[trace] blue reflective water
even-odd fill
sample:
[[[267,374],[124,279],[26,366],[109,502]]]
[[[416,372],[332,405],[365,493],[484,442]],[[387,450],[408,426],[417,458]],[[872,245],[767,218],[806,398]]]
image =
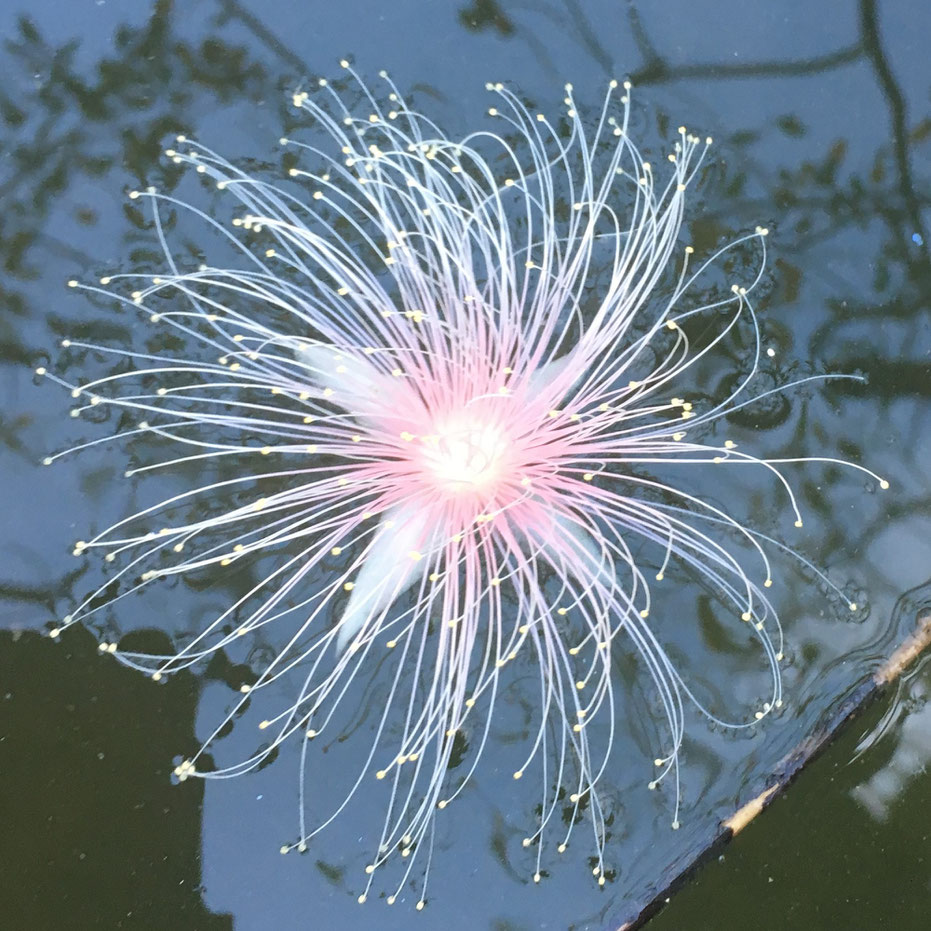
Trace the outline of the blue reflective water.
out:
[[[0,848],[14,927],[348,928],[408,926],[513,929],[614,927],[704,841],[716,821],[761,786],[782,755],[872,668],[927,604],[931,557],[931,341],[928,242],[931,123],[927,50],[931,13],[915,2],[762,3],[439,2],[291,4],[207,0],[182,4],[13,3],[0,14],[4,46],[0,149],[0,366],[4,560],[0,576],[0,795],[9,827]],[[189,748],[230,695],[221,670],[157,687],[100,656],[90,633],[75,631],[59,645],[35,635],[89,589],[95,571],[69,556],[69,543],[120,518],[131,504],[119,454],[95,453],[49,472],[36,466],[44,454],[87,438],[88,424],[67,418],[68,399],[30,375],[35,365],[52,364],[62,336],[126,341],[128,321],[65,290],[63,282],[143,262],[152,244],[123,196],[131,187],[172,182],[158,152],[171,133],[192,134],[236,160],[275,161],[275,140],[295,127],[285,93],[310,76],[334,74],[342,54],[351,54],[363,75],[385,68],[453,138],[483,123],[486,81],[507,80],[543,109],[558,109],[565,80],[594,103],[609,77],[630,76],[637,88],[639,126],[650,143],[681,122],[715,136],[714,165],[688,219],[694,241],[708,245],[762,222],[773,229],[764,334],[783,377],[825,370],[863,373],[869,385],[793,395],[786,418],[733,425],[769,453],[839,455],[869,464],[893,483],[886,495],[874,494],[856,477],[816,468],[801,476],[806,532],[795,536],[777,489],[760,486],[748,504],[868,606],[851,618],[834,613],[810,577],[785,566],[779,605],[789,633],[786,714],[744,740],[708,732],[696,718],[684,762],[686,810],[680,833],[668,829],[670,798],[645,792],[652,756],[648,698],[630,687],[623,719],[631,752],[612,780],[616,821],[609,847],[618,875],[600,891],[591,878],[583,845],[548,864],[544,883],[532,884],[533,860],[519,844],[533,820],[533,801],[513,786],[510,734],[503,729],[462,805],[441,822],[429,909],[418,916],[409,902],[355,904],[378,802],[351,810],[323,847],[282,859],[277,848],[295,836],[297,759],[287,754],[256,775],[220,784],[169,786],[171,758]],[[925,702],[931,672],[927,665],[798,781],[788,797],[691,884],[654,926],[672,929],[786,926],[923,928],[929,900],[927,869],[930,732]],[[111,619],[117,629],[185,629],[229,598],[219,583],[204,593],[167,586],[163,602]],[[681,617],[698,616],[698,593],[683,591]]]

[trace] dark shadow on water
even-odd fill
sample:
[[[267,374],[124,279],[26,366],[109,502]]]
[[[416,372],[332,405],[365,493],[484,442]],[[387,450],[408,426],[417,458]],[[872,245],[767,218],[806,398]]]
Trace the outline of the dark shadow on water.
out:
[[[96,640],[85,629],[72,629],[58,643],[36,633],[0,631],[0,679],[1,683],[3,835],[0,851],[4,926],[13,929],[149,928],[169,925],[206,931],[233,929],[233,917],[210,913],[201,897],[201,787],[171,785],[171,750],[193,744],[192,724],[199,696],[195,680],[184,676],[159,686],[99,653]]]

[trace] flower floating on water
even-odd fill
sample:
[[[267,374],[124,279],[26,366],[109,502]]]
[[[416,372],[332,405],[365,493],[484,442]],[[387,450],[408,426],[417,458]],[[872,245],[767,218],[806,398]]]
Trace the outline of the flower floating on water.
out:
[[[365,901],[376,872],[400,853],[399,895],[421,853],[425,891],[437,813],[456,799],[479,763],[496,707],[512,669],[538,668],[535,727],[512,772],[541,795],[536,828],[523,844],[536,846],[535,881],[547,850],[565,851],[583,809],[589,817],[597,881],[605,884],[605,812],[598,793],[613,741],[616,700],[611,659],[619,641],[635,648],[665,714],[666,736],[650,787],[671,777],[675,785],[674,828],[679,818],[678,770],[686,699],[699,705],[651,626],[655,586],[675,567],[700,579],[757,640],[772,681],[744,728],[781,705],[781,629],[767,591],[773,581],[766,549],[780,545],[689,489],[695,470],[755,467],[782,486],[798,527],[803,519],[781,466],[799,459],[761,460],[713,432],[722,419],[761,397],[748,391],[760,367],[760,333],[750,295],[762,276],[767,230],[759,228],[700,261],[682,240],[684,202],[710,143],[680,128],[660,170],[644,160],[630,136],[629,84],[612,83],[592,123],[579,116],[570,85],[560,121],[530,111],[507,86],[489,84],[502,134],[482,130],[454,143],[408,106],[392,83],[384,106],[353,73],[363,110],[326,82],[292,101],[331,144],[281,140],[294,157],[289,180],[275,184],[244,172],[198,143],[179,137],[168,158],[202,175],[238,204],[231,224],[154,188],[129,194],[150,206],[165,265],[154,274],[114,274],[95,286],[71,284],[119,302],[181,339],[184,349],[158,353],[65,340],[65,347],[113,353],[119,370],[82,385],[67,384],[82,411],[99,404],[134,418],[118,435],[131,443],[159,440],[183,450],[174,459],[133,466],[129,476],[167,468],[205,473],[203,483],[143,509],[74,547],[77,554],[103,551],[115,571],[51,632],[53,636],[162,578],[275,561],[243,595],[173,655],[150,655],[101,644],[118,659],[161,680],[260,635],[275,648],[199,752],[177,766],[177,777],[222,778],[255,769],[289,737],[303,738],[302,762],[313,771],[312,742],[338,728],[337,710],[355,679],[387,661],[391,674],[369,753],[331,812],[305,805],[303,765],[299,838],[282,850],[304,849],[364,787],[386,783],[384,817],[360,900]],[[752,355],[725,398],[703,404],[682,391],[698,364],[740,325],[752,335]],[[214,768],[205,757],[241,713],[263,697],[280,696],[287,681],[291,696],[259,725],[267,742],[244,761]],[[185,266],[168,242],[179,214],[203,222],[232,256],[230,264]],[[759,259],[753,272],[709,297],[696,284],[752,245]],[[452,775],[458,736],[468,731],[475,747],[465,775]],[[680,482],[650,476],[657,465],[679,470]]]

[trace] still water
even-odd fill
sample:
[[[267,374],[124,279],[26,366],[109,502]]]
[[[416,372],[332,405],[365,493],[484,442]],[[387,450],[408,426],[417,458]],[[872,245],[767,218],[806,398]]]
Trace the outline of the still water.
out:
[[[0,899],[10,928],[386,928],[513,929],[615,928],[674,876],[722,817],[760,790],[780,758],[871,671],[931,603],[931,272],[928,253],[931,132],[930,11],[918,2],[644,2],[503,0],[304,3],[210,0],[157,4],[86,0],[11,3],[0,14],[4,81],[0,91],[0,256],[0,472],[3,500],[0,582]],[[787,632],[787,713],[737,740],[692,720],[684,765],[684,825],[670,831],[670,796],[644,790],[652,765],[648,696],[630,686],[624,706],[625,764],[610,774],[614,875],[602,890],[593,882],[584,844],[549,863],[539,886],[521,842],[533,820],[533,803],[510,780],[522,711],[519,690],[463,803],[440,824],[428,909],[417,915],[412,901],[356,903],[375,805],[354,807],[306,856],[279,855],[294,836],[298,754],[285,752],[260,772],[229,782],[170,784],[174,756],[189,751],[229,698],[229,670],[213,667],[159,686],[98,653],[96,641],[141,628],[168,638],[230,600],[236,587],[219,579],[201,591],[166,584],[162,601],[52,641],[41,635],[99,580],[69,546],[135,508],[120,452],[98,450],[47,471],[37,465],[44,455],[88,438],[91,425],[68,417],[68,396],[32,376],[35,366],[54,364],[62,337],[127,343],[130,321],[67,291],[63,283],[145,263],[153,242],[124,196],[133,187],[173,182],[159,151],[171,135],[184,132],[256,170],[277,169],[276,141],[297,129],[288,94],[310,76],[331,76],[347,53],[369,78],[383,68],[452,139],[477,127],[487,108],[486,81],[508,81],[540,109],[558,109],[566,80],[594,103],[611,77],[629,77],[636,87],[638,132],[656,146],[681,122],[716,137],[711,166],[686,221],[694,242],[712,245],[761,224],[772,229],[764,315],[766,344],[777,348],[781,381],[823,371],[859,373],[868,380],[790,394],[786,405],[733,426],[768,455],[838,456],[870,465],[893,485],[879,496],[858,476],[819,467],[798,474],[806,531],[790,540],[862,606],[853,616],[838,614],[810,575],[786,566],[778,604]],[[930,662],[846,732],[752,828],[695,878],[650,926],[657,929],[816,928],[925,928],[931,900]],[[738,488],[750,511],[789,538],[777,489],[752,483]],[[680,618],[699,617],[702,593],[686,588],[675,597]],[[692,626],[669,634],[687,656],[702,648]]]

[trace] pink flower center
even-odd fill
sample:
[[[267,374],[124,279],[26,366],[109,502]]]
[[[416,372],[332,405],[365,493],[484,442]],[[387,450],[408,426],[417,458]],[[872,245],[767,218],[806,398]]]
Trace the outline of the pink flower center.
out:
[[[509,459],[509,442],[507,432],[499,422],[464,412],[446,416],[436,424],[435,432],[422,436],[419,456],[424,473],[430,481],[451,492],[470,491],[487,491],[508,474]]]

